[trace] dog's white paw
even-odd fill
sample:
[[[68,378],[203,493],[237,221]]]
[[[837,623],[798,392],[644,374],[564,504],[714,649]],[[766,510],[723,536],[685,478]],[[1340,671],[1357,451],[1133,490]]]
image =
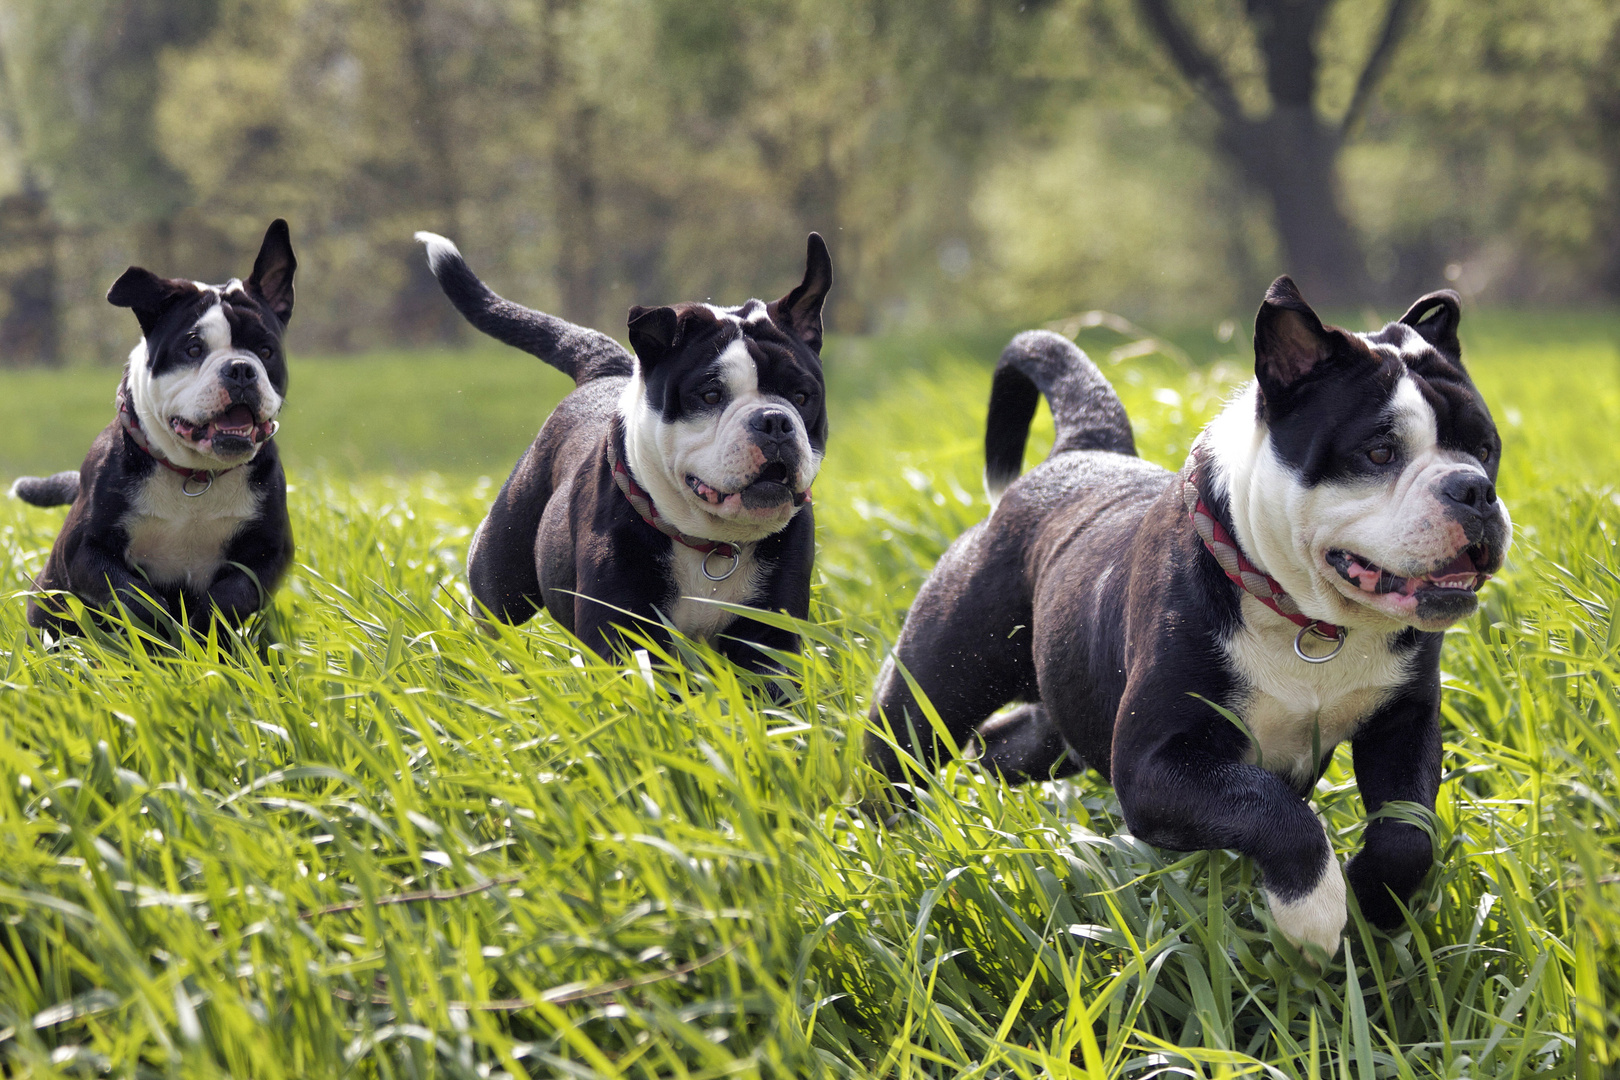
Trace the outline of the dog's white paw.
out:
[[[1329,958],[1336,954],[1347,920],[1345,875],[1330,847],[1317,883],[1305,896],[1283,901],[1268,890],[1264,890],[1273,917],[1278,927],[1289,940],[1298,946],[1313,945],[1323,950]]]

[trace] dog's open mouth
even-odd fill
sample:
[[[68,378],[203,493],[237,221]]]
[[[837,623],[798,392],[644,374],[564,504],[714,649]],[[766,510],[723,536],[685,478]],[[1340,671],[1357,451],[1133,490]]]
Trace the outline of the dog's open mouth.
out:
[[[275,423],[269,420],[260,422],[247,404],[237,403],[211,419],[200,422],[192,422],[178,416],[169,418],[171,429],[180,438],[200,447],[216,447],[222,449],[236,441],[253,446],[266,440],[274,433]]]
[[[786,462],[767,462],[753,481],[739,491],[723,493],[691,473],[686,476],[686,483],[696,496],[707,504],[718,509],[729,505],[740,505],[752,510],[775,508],[790,503],[795,507],[803,505],[809,496],[809,491],[794,491],[792,487],[793,475]]]
[[[1488,543],[1482,542],[1463,549],[1448,563],[1425,575],[1404,577],[1393,573],[1352,552],[1341,549],[1329,550],[1325,560],[1347,581],[1364,593],[1375,596],[1396,595],[1409,598],[1433,590],[1476,592],[1491,576],[1491,549]]]

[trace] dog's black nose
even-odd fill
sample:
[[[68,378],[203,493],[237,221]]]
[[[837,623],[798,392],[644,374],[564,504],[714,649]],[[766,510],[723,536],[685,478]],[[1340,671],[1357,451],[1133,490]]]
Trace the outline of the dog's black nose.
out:
[[[250,363],[238,360],[230,362],[221,370],[221,379],[228,385],[238,387],[246,387],[256,383],[257,373],[255,367]]]
[[[757,411],[750,417],[749,424],[750,428],[766,439],[776,442],[784,442],[792,438],[794,431],[792,415],[782,409],[770,408]]]
[[[1448,477],[1442,482],[1441,493],[1446,499],[1483,515],[1495,504],[1497,497],[1494,487],[1486,476],[1472,472],[1459,472]]]

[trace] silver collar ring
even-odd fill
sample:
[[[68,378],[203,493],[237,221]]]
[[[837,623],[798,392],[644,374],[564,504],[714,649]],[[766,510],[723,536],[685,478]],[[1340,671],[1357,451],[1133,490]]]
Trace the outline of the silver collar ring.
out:
[[[1294,640],[1294,650],[1297,656],[1306,663],[1321,664],[1332,660],[1340,653],[1347,638],[1347,630],[1342,626],[1337,628],[1336,636],[1331,637],[1318,631],[1313,623],[1302,627]],[[1302,649],[1302,642],[1307,632],[1321,640],[1336,642],[1332,650],[1323,656],[1311,656]]]
[[[735,572],[740,564],[740,554],[734,547],[729,554],[722,553],[718,547],[712,549],[706,553],[701,566],[702,571],[709,580],[717,582],[726,580]],[[717,553],[722,558],[730,558],[730,564],[723,572],[718,574],[711,572],[709,562]]]
[[[205,479],[202,487],[197,490],[191,490],[191,484],[198,478],[195,473],[186,476],[182,483],[182,494],[189,497],[199,497],[207,492],[211,487],[214,481],[214,473],[204,473]]]

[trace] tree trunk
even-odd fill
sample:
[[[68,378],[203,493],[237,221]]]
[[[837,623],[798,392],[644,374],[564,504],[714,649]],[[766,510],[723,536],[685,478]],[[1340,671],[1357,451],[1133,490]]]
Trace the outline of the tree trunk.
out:
[[[1340,201],[1336,171],[1340,141],[1336,131],[1326,128],[1312,112],[1296,108],[1275,108],[1268,117],[1221,126],[1217,139],[1219,148],[1237,164],[1247,184],[1267,198],[1286,262],[1281,270],[1293,276],[1303,292],[1316,303],[1336,306],[1366,301],[1369,288],[1363,255]]]
[[[403,31],[405,52],[414,90],[410,113],[420,148],[417,174],[421,179],[418,200],[425,214],[420,226],[460,240],[458,215],[460,190],[444,90],[438,78],[438,68],[431,51],[425,0],[393,0],[393,5]],[[406,279],[395,298],[393,324],[397,337],[411,344],[458,341],[463,333],[464,322],[445,299],[421,252],[411,249]],[[400,238],[403,250],[407,240]]]
[[[1286,261],[1284,268],[1316,303],[1348,305],[1370,299],[1371,287],[1359,242],[1344,210],[1336,174],[1338,155],[1380,82],[1407,27],[1415,0],[1388,0],[1381,29],[1363,65],[1345,115],[1334,123],[1318,114],[1315,101],[1321,69],[1315,42],[1331,0],[1245,0],[1244,6],[1255,35],[1271,103],[1269,113],[1259,118],[1247,116],[1222,65],[1207,53],[1167,0],[1137,0],[1138,12],[1185,80],[1217,113],[1216,148],[1234,164],[1247,185],[1268,200]]]
[[[597,327],[603,315],[601,290],[602,246],[596,148],[597,110],[593,105],[577,100],[570,102],[565,124],[560,124],[554,162],[556,176],[560,239],[558,271],[563,318],[584,326]]]
[[[1598,78],[1603,80],[1597,88],[1593,101],[1598,124],[1601,157],[1607,170],[1607,198],[1605,211],[1599,215],[1600,247],[1598,278],[1600,290],[1611,299],[1620,300],[1620,23],[1617,23],[1611,35],[1603,60],[1598,66]]]
[[[623,334],[622,311],[606,321],[602,306],[603,269],[605,264],[601,210],[598,106],[583,94],[563,20],[578,10],[577,0],[546,0],[543,8],[545,23],[541,53],[537,58],[540,71],[539,108],[553,118],[551,134],[552,201],[559,238],[555,271],[561,316],[571,322],[617,334]]]
[[[0,366],[54,365],[60,362],[60,312],[57,299],[58,275],[56,256],[57,229],[44,194],[31,184],[23,192],[0,199]]]

